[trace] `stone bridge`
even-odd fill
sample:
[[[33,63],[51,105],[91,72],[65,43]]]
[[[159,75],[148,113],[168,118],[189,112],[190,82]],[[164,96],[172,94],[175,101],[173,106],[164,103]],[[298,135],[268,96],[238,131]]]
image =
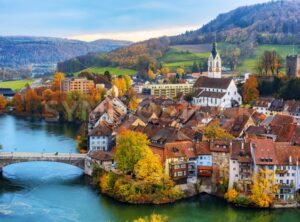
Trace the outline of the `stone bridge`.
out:
[[[16,163],[27,162],[39,161],[56,162],[69,164],[80,168],[84,170],[85,166],[85,162],[86,154],[66,153],[38,153],[18,152],[0,152],[0,171],[1,173],[3,167]]]

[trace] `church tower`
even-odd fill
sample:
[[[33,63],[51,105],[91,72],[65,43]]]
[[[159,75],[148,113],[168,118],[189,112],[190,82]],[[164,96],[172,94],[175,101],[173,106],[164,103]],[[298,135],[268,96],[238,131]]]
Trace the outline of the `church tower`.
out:
[[[208,77],[211,78],[221,78],[221,73],[222,69],[221,58],[216,48],[216,42],[213,43],[213,47],[211,53],[211,54],[208,60]]]

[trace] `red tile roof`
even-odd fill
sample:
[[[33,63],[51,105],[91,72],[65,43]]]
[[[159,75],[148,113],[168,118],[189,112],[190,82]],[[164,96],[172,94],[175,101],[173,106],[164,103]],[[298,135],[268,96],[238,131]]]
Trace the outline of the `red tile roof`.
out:
[[[275,145],[273,141],[272,140],[264,139],[255,139],[257,140],[252,140],[252,145],[254,149],[254,153],[255,163],[259,165],[274,165],[278,163],[277,156],[275,150]]]

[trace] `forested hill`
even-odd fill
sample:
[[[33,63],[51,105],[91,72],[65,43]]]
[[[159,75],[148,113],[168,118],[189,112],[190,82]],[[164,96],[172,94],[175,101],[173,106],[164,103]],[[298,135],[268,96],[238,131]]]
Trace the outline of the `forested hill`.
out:
[[[292,0],[290,1],[286,0],[284,1],[274,1],[267,3],[253,5],[238,8],[227,13],[221,14],[213,20],[196,31],[191,31],[181,35],[171,37],[172,44],[203,43],[211,42],[217,36],[217,41],[222,42],[239,43],[247,41],[249,42],[261,44],[300,44],[300,0]]]
[[[105,40],[99,40],[92,42],[85,42],[81,41],[58,38],[38,37],[21,37],[17,36],[15,37],[0,37],[0,67],[8,67],[15,68],[33,63],[45,64],[46,63],[55,63],[69,59],[77,56],[84,55],[90,52],[106,52],[111,51],[117,48],[127,46],[132,43],[127,41]]]
[[[161,62],[163,57],[169,50],[171,45],[178,45],[212,43],[215,39],[219,42],[233,44],[226,44],[233,48],[226,51],[230,52],[239,49],[241,57],[252,56],[254,47],[265,44],[286,45],[300,45],[300,0],[293,0],[291,1],[274,1],[266,3],[241,7],[226,13],[216,16],[216,18],[198,30],[187,32],[178,36],[164,37],[136,43],[124,48],[114,50],[106,55],[101,55],[97,54],[78,57],[59,64],[58,68],[63,71],[68,72],[75,72],[91,66],[119,66],[125,68],[130,68],[138,70],[140,72],[146,72],[149,68],[155,69],[162,65]]]

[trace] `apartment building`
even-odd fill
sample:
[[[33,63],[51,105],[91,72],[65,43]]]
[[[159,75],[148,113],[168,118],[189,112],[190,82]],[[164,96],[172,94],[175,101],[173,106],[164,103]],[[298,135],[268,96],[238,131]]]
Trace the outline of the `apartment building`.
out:
[[[94,81],[86,79],[87,78],[74,78],[70,79],[64,79],[61,83],[61,90],[65,92],[74,91],[80,91],[85,94],[91,93],[90,92],[92,88],[93,89],[95,86]]]

